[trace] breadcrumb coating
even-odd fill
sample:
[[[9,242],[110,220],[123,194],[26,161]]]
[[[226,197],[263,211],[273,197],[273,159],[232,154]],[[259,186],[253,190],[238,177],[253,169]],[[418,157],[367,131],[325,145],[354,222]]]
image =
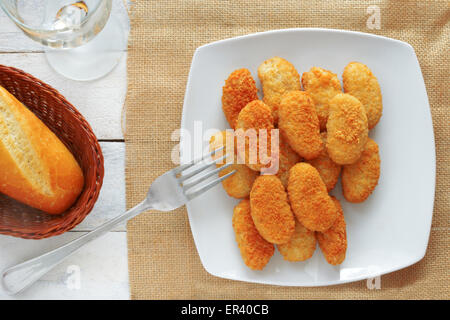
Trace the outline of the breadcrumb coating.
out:
[[[260,235],[253,222],[250,211],[250,201],[246,199],[240,202],[234,209],[232,221],[236,241],[240,250],[241,255],[245,264],[251,269],[256,270],[262,270],[273,256],[275,249],[273,244],[268,242]]]
[[[328,154],[335,163],[343,165],[347,164],[351,164],[357,161],[361,155],[368,138],[368,126],[366,114],[364,108],[358,99],[348,94],[341,93],[336,95],[330,102],[330,112],[327,124],[327,141],[326,146]]]
[[[302,160],[302,159],[289,145],[281,135],[279,138],[279,169],[276,175],[281,181],[284,187],[287,188],[288,179],[289,175],[289,171],[294,165]]]
[[[343,74],[343,78],[344,92],[350,94],[358,99],[364,107],[368,118],[368,128],[370,129],[374,128],[379,121],[382,115],[382,96],[380,87],[377,79],[366,65],[358,62],[350,62],[345,68]]]
[[[328,192],[332,190],[335,186],[338,180],[341,170],[341,166],[333,162],[328,155],[325,147],[317,158],[306,161],[311,165],[316,168],[319,173],[322,180],[326,186]],[[321,133],[322,141],[326,144],[327,135],[327,131]]]
[[[336,74],[335,74],[328,70],[318,67],[312,67],[308,72],[304,72],[301,79],[304,90],[310,95],[314,102],[317,112],[321,131],[325,131],[329,113],[329,102],[335,95],[342,92],[341,84]]]
[[[245,198],[249,196],[253,183],[258,175],[258,173],[250,169],[244,164],[237,164],[237,157],[235,151],[235,143],[233,143],[234,149],[232,150],[228,150],[227,145],[227,139],[235,139],[233,132],[229,131],[223,131],[217,133],[210,138],[210,151],[215,150],[225,145],[224,152],[218,152],[211,158],[215,159],[219,158],[223,155],[230,154],[230,159],[227,158],[226,161],[233,161],[233,164],[219,172],[219,178],[235,170],[237,171],[234,174],[222,181],[223,187],[229,196],[236,198]],[[217,168],[223,166],[227,162],[216,164]]]
[[[285,261],[303,261],[312,257],[318,244],[327,262],[332,265],[342,264],[346,257],[347,243],[346,224],[343,209],[339,200],[327,193],[335,187],[341,173],[342,194],[350,202],[363,202],[373,193],[380,177],[380,157],[378,144],[368,137],[369,130],[376,126],[382,115],[382,97],[378,80],[367,66],[358,62],[351,62],[345,68],[343,74],[343,89],[336,74],[320,67],[312,67],[300,77],[292,63],[280,57],[273,57],[263,62],[258,68],[258,77],[261,82],[263,100],[258,100],[258,90],[250,71],[244,68],[233,71],[225,81],[222,91],[222,110],[232,130],[221,131],[210,138],[210,151],[226,147],[211,158],[216,159],[226,153],[230,155],[226,161],[234,163],[219,173],[221,177],[235,170],[234,174],[223,181],[222,185],[229,196],[243,200],[233,210],[232,224],[239,249],[245,265],[254,270],[262,270],[273,256],[276,244]],[[278,161],[278,171],[268,171],[269,168],[276,168],[273,161]],[[277,133],[279,128],[279,148],[275,148]],[[226,163],[218,163],[217,167],[222,167]]]
[[[237,118],[240,111],[250,102],[258,99],[256,83],[248,69],[244,68],[233,71],[225,82],[223,87],[222,102],[222,108],[226,118],[231,128],[235,129]]]
[[[376,142],[369,138],[359,160],[353,164],[344,166],[342,173],[342,188],[344,197],[350,202],[358,203],[366,200],[371,195],[378,183],[380,172],[380,163],[379,148]]]
[[[325,185],[320,177],[319,173],[314,167],[307,163],[302,162],[295,165],[290,171],[288,183],[288,194],[291,207],[296,217],[300,223],[308,229],[314,231],[325,231],[331,227],[337,216],[337,210],[328,193]]]
[[[319,122],[313,100],[308,94],[302,91],[291,91],[283,96],[280,104],[279,113],[279,127],[281,134],[295,151],[301,156],[306,159],[313,159],[318,157],[324,147],[320,134]]]
[[[343,211],[342,207],[339,201],[335,197],[331,197],[338,211],[338,215],[334,223],[331,228],[324,232],[316,232],[316,236],[320,247],[328,263],[332,265],[336,265],[340,264],[344,261],[346,253],[347,245],[346,225]]]
[[[286,192],[281,182],[276,176],[270,175],[262,175],[257,178],[253,185],[250,195],[251,214],[256,227],[263,238],[272,243],[277,244],[282,244],[288,242],[291,238],[295,229],[295,221],[294,216],[289,205]]]
[[[295,262],[296,261],[303,261],[308,259],[312,257],[315,251],[316,247],[316,241],[315,232],[311,231],[306,228],[300,223],[296,221],[295,231],[290,241],[284,244],[277,245],[278,250],[284,258],[284,260]]]
[[[264,102],[271,107],[275,125],[278,121],[278,110],[282,95],[287,92],[295,90],[301,90],[300,77],[294,66],[288,61],[280,57],[274,57],[263,62],[258,69],[258,76],[262,85],[263,97]]]
[[[262,142],[259,138],[259,129],[265,129],[267,133],[267,141],[266,139],[267,148],[266,153],[269,158],[271,155],[271,130],[274,129],[272,113],[269,107],[263,102],[259,100],[254,100],[246,105],[239,114],[236,124],[236,129],[242,129],[244,132],[250,129],[254,129],[257,137],[256,140],[250,139],[247,135],[245,138],[245,149],[238,148],[237,152],[239,159],[244,160],[246,165],[253,170],[258,171],[265,167],[269,167],[271,162],[265,163],[264,159],[260,159],[260,152],[259,147]],[[256,161],[252,161],[250,151],[254,151],[257,156]],[[240,131],[237,131],[238,140]]]

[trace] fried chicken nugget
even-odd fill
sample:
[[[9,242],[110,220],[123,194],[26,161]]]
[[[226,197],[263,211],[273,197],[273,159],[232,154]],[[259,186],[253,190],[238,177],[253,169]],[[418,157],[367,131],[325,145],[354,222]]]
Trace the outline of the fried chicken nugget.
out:
[[[288,61],[279,57],[274,57],[263,62],[258,69],[258,76],[262,84],[263,96],[263,101],[272,108],[275,125],[278,121],[278,110],[282,95],[287,92],[295,90],[301,90],[300,77],[294,66]]]
[[[340,264],[344,261],[346,253],[347,245],[346,225],[345,221],[342,207],[340,203],[336,198],[332,196],[332,199],[338,211],[338,215],[334,223],[331,228],[324,232],[316,232],[316,236],[320,247],[328,263],[332,265],[336,265]]]
[[[230,154],[230,157],[233,162],[229,167],[219,172],[219,178],[234,170],[237,170],[234,174],[222,181],[223,187],[229,196],[236,198],[245,198],[249,196],[253,183],[258,175],[258,173],[250,169],[244,164],[237,164],[237,159],[235,151],[234,135],[232,131],[221,131],[210,137],[210,151],[216,150],[223,146],[225,151],[223,152],[219,152],[212,157],[214,159],[218,158],[223,154]],[[227,145],[227,141],[233,139],[232,150],[228,150]],[[219,163],[215,166],[220,167],[224,165]]]
[[[329,101],[337,94],[342,92],[341,85],[337,75],[328,70],[318,67],[312,67],[309,71],[303,73],[301,81],[305,91],[310,95],[314,102],[316,108],[321,130],[322,131],[326,130],[326,125],[329,113]]]
[[[278,171],[276,175],[281,181],[284,187],[287,188],[288,179],[289,175],[289,171],[294,165],[302,160],[302,159],[289,145],[280,135],[279,140],[279,167]]]
[[[263,238],[268,241],[275,244],[282,244],[288,242],[291,238],[295,230],[295,221],[294,216],[289,205],[286,192],[279,178],[273,175],[262,175],[255,180],[250,195],[251,215],[257,229]]]
[[[236,70],[230,74],[223,87],[222,102],[222,108],[226,118],[231,128],[235,129],[237,118],[240,111],[250,102],[258,99],[257,92],[256,83],[248,69],[243,68]]]
[[[328,192],[332,190],[335,186],[338,180],[341,170],[341,166],[333,162],[328,155],[325,147],[317,158],[306,161],[310,164],[317,169],[323,181],[327,188]],[[326,143],[327,136],[327,132],[322,132],[321,135],[323,142]]]
[[[355,163],[360,157],[368,138],[368,124],[366,114],[364,108],[358,99],[348,94],[341,93],[336,95],[330,102],[330,112],[327,124],[327,141],[326,146],[328,154],[333,161],[338,164],[343,165]]]
[[[382,115],[382,99],[381,90],[377,79],[366,65],[358,62],[351,62],[344,68],[343,76],[344,92],[350,94],[358,99],[364,107],[367,115],[369,129],[374,128],[379,121]]]
[[[265,154],[269,157],[271,156],[271,131],[274,127],[272,114],[270,108],[263,102],[259,100],[254,100],[246,105],[239,114],[236,124],[237,133],[236,133],[238,140],[237,145],[238,149],[237,152],[239,159],[244,160],[248,167],[256,171],[260,171],[262,168],[270,166],[270,162],[260,158],[260,152],[259,148],[261,144],[259,133],[259,129],[265,129],[267,133],[267,139],[266,141],[267,149]],[[251,137],[242,135],[249,129],[254,129],[256,134],[256,139],[252,139]],[[242,143],[242,146],[246,145],[244,150],[239,143],[240,138],[245,138],[245,143]],[[252,151],[255,155],[255,159],[252,159]]]
[[[377,186],[380,174],[380,162],[379,149],[377,143],[373,140],[369,138],[359,160],[353,164],[344,166],[342,173],[342,188],[344,197],[350,202],[358,203],[366,200]]]
[[[279,114],[279,129],[282,135],[293,149],[301,156],[306,159],[314,159],[319,155],[324,147],[320,134],[319,122],[313,100],[308,94],[302,91],[291,91],[283,96],[280,103]]]
[[[325,231],[331,227],[337,216],[337,210],[328,193],[325,185],[320,177],[319,173],[314,167],[307,163],[302,162],[295,165],[290,171],[288,183],[288,194],[291,207],[296,217],[300,223],[308,229],[314,231]]]
[[[240,250],[240,252],[245,264],[251,269],[256,270],[262,270],[273,255],[275,250],[274,245],[265,240],[258,232],[251,217],[249,200],[245,199],[240,202],[234,209],[232,221],[236,241]]]
[[[288,243],[282,244],[277,245],[279,251],[284,258],[284,260],[295,262],[296,261],[303,261],[308,259],[312,257],[316,248],[316,241],[315,232],[311,231],[306,228],[300,223],[296,220],[295,230],[294,234]]]

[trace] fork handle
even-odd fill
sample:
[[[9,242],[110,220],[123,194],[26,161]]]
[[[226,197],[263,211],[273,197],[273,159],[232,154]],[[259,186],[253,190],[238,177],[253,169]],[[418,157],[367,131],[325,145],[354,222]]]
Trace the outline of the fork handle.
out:
[[[29,287],[44,275],[69,256],[88,243],[106,233],[112,229],[121,222],[126,221],[151,208],[148,202],[144,201],[122,214],[80,237],[58,248],[9,268],[3,271],[2,276],[2,284],[7,294],[12,295],[16,294]]]

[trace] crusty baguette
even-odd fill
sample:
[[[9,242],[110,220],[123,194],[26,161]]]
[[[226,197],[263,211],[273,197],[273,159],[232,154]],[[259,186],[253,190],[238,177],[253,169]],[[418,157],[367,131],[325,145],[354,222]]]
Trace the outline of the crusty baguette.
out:
[[[31,206],[52,214],[60,214],[70,207],[81,193],[84,183],[84,178],[81,169],[72,154],[50,129],[19,101],[5,89],[0,86],[0,192]]]

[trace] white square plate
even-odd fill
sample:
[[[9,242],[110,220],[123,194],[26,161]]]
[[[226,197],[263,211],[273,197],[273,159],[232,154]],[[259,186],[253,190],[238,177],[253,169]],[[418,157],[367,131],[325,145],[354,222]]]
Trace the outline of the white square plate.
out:
[[[213,275],[224,278],[251,282],[289,286],[317,286],[337,284],[369,278],[394,271],[411,265],[422,259],[426,251],[432,218],[435,182],[435,149],[432,122],[426,90],[418,61],[413,48],[407,43],[383,37],[355,32],[320,29],[291,29],[254,34],[216,42],[197,48],[193,58],[184,103],[181,127],[194,135],[194,121],[202,121],[203,131],[213,128],[222,130],[229,128],[221,108],[222,85],[230,73],[239,68],[248,68],[257,82],[257,67],[265,60],[274,56],[281,56],[294,64],[300,75],[315,65],[335,72],[340,79],[344,68],[350,61],[359,61],[369,66],[379,81],[383,97],[383,115],[379,123],[369,134],[380,145],[381,173],[378,186],[368,200],[361,204],[347,203],[341,193],[340,182],[332,192],[342,203],[347,224],[348,249],[345,261],[339,266],[331,266],[325,260],[319,248],[310,260],[295,263],[284,261],[277,251],[263,271],[252,271],[245,266],[234,238],[231,220],[234,207],[239,201],[229,197],[220,185],[186,205],[190,224],[199,255],[205,269]],[[191,146],[186,139],[181,139],[181,159],[185,159]],[[205,142],[210,138],[208,133]]]

